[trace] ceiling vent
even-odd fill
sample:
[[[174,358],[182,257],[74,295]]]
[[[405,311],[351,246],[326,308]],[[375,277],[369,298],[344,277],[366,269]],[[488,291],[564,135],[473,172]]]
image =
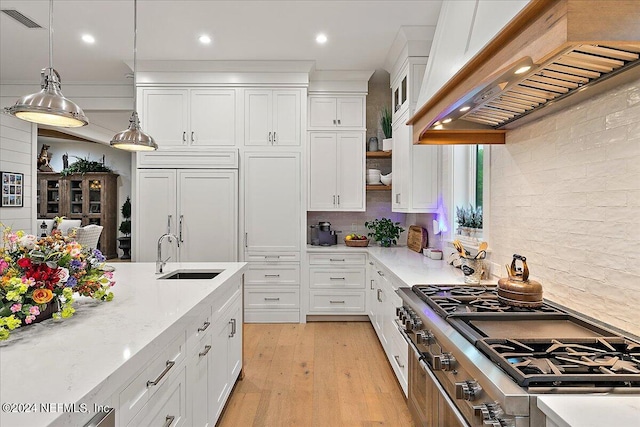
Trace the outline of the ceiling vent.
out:
[[[2,9],[1,12],[2,12],[15,20],[26,27],[31,29],[44,28],[20,12],[14,9]]]

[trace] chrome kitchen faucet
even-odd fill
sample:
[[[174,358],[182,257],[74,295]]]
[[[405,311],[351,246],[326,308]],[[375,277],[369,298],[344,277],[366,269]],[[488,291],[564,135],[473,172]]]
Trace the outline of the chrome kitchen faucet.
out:
[[[164,233],[159,239],[157,245],[156,273],[159,274],[163,273],[163,269],[167,261],[172,257],[170,256],[166,258],[168,259],[162,260],[162,246],[161,246],[163,239],[167,238],[167,239],[171,244],[174,238],[177,243],[177,247],[180,248],[180,242],[178,238],[174,234],[168,233]]]

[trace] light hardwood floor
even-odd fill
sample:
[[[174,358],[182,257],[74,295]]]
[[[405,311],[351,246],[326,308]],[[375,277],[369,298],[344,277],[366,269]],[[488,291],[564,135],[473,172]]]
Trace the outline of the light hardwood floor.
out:
[[[244,379],[238,382],[218,425],[222,427],[257,426],[413,426],[403,393],[397,382],[371,324],[367,322],[318,322],[303,324],[245,324]]]

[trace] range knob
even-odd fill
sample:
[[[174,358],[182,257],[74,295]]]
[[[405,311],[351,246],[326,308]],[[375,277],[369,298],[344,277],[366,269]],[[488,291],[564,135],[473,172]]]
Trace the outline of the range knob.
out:
[[[501,417],[504,413],[501,407],[496,403],[484,403],[480,405],[473,407],[476,416],[481,417],[484,423],[489,422],[498,421],[499,423]]]
[[[417,343],[423,345],[427,346],[432,344],[435,342],[434,335],[431,331],[428,331],[422,330],[417,332],[416,333],[416,337]]]
[[[467,380],[469,381],[459,382],[455,383],[455,390],[457,399],[461,399],[469,401],[473,401],[477,399],[482,391],[482,387],[474,380]]]
[[[414,318],[409,319],[407,324],[405,325],[408,331],[409,330],[414,330],[419,329],[422,327],[423,323],[421,319],[417,317],[412,317]]]
[[[455,364],[456,360],[451,353],[444,353],[442,354],[433,356],[433,369],[439,371],[448,371],[452,370]]]
[[[402,314],[406,311],[404,307],[396,307],[396,315],[397,317],[401,317],[401,313]]]

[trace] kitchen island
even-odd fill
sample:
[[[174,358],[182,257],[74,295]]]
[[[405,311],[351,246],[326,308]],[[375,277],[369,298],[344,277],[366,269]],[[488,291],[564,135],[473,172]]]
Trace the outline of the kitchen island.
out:
[[[73,317],[61,321],[51,320],[15,330],[9,340],[0,344],[0,400],[3,405],[0,414],[0,424],[4,427],[21,426],[81,426],[106,407],[115,408],[119,425],[152,420],[141,415],[153,409],[150,405],[161,404],[167,392],[161,390],[164,384],[175,383],[181,378],[186,379],[185,369],[179,366],[189,363],[192,346],[198,357],[198,345],[217,330],[215,321],[222,320],[222,313],[227,307],[215,305],[227,301],[241,307],[242,295],[242,277],[246,263],[195,263],[167,264],[165,271],[196,269],[222,271],[214,279],[159,280],[154,263],[117,263],[115,273],[114,300],[104,304],[80,297],[74,305],[77,311]],[[191,334],[192,325],[199,325],[202,316],[213,326],[206,337]],[[184,406],[185,384],[180,383],[182,424],[191,414]],[[233,335],[241,339],[242,320],[240,307],[239,318],[233,318]],[[166,358],[166,377],[150,384],[165,368]],[[140,389],[135,388],[138,377],[144,381]],[[239,373],[241,363],[234,367],[235,376]],[[154,365],[158,372],[144,372]],[[226,383],[226,397],[231,387]],[[221,336],[232,335],[223,330]]]

